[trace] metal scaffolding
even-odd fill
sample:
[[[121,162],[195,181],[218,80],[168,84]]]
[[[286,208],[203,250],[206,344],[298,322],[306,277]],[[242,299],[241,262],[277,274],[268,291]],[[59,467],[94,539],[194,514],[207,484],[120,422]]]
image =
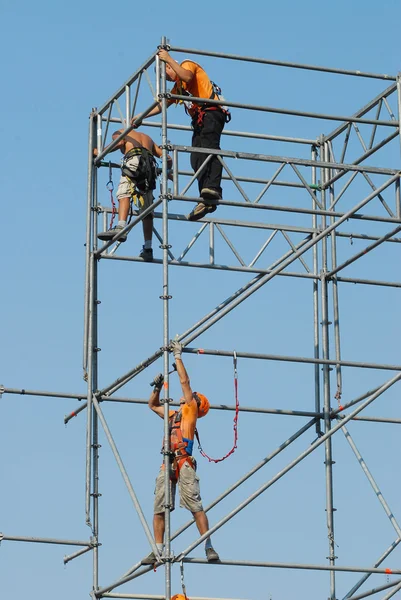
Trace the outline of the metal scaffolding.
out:
[[[390,589],[385,598],[391,598],[401,587],[401,570],[381,566],[401,541],[400,526],[346,426],[350,422],[401,424],[401,418],[369,415],[362,412],[401,379],[401,364],[393,364],[343,359],[341,349],[339,288],[348,284],[386,289],[401,287],[401,281],[390,281],[364,276],[344,276],[342,271],[381,246],[399,249],[401,224],[400,168],[382,166],[381,150],[401,140],[400,125],[401,99],[401,77],[345,70],[174,47],[163,37],[159,47],[193,57],[202,56],[240,62],[244,71],[250,63],[292,70],[306,70],[384,83],[384,89],[351,116],[318,113],[238,102],[233,97],[223,101],[201,99],[203,103],[228,106],[243,111],[252,111],[339,123],[329,134],[308,138],[229,130],[223,132],[224,147],[236,140],[268,141],[302,149],[299,157],[246,152],[234,149],[211,150],[196,148],[207,160],[215,154],[223,167],[223,180],[230,191],[219,203],[218,216],[201,220],[193,237],[181,248],[179,238],[171,246],[171,226],[184,229],[189,224],[183,214],[169,211],[172,200],[185,207],[200,200],[192,190],[197,175],[184,167],[193,147],[170,142],[176,131],[189,132],[190,127],[167,122],[167,100],[185,101],[186,97],[172,94],[167,90],[165,64],[158,59],[157,49],[99,109],[92,109],[89,126],[83,368],[88,392],[78,393],[3,388],[3,393],[78,399],[81,405],[65,418],[65,424],[85,410],[86,418],[85,516],[92,535],[87,541],[24,537],[1,534],[3,540],[83,546],[63,559],[66,563],[87,552],[93,551],[92,598],[138,598],[169,599],[172,594],[171,572],[174,565],[205,564],[206,560],[188,557],[193,550],[320,447],[324,448],[325,504],[328,545],[327,564],[220,560],[218,567],[231,566],[251,568],[328,571],[328,600],[338,599],[338,577],[343,572],[359,574],[359,578],[342,598],[356,600]],[[306,400],[300,409],[241,405],[240,412],[291,416],[308,420],[206,507],[207,513],[295,442],[313,431],[303,450],[203,534],[174,556],[170,544],[195,522],[191,520],[174,532],[171,528],[169,499],[165,509],[165,552],[160,556],[140,503],[101,406],[115,403],[146,404],[147,399],[118,396],[117,392],[160,358],[164,369],[164,462],[167,467],[169,459],[168,413],[175,404],[169,396],[170,355],[168,349],[171,333],[169,275],[175,267],[248,274],[252,277],[177,336],[187,354],[202,354],[216,359],[235,356],[246,361],[309,365],[313,372],[314,397]],[[161,231],[153,227],[163,255],[145,268],[162,265],[163,340],[153,352],[99,390],[98,337],[98,275],[104,261],[143,262],[139,257],[121,254],[120,236],[136,227],[155,208],[155,222],[161,222]],[[276,277],[297,281],[310,280],[313,321],[313,350],[310,356],[284,355],[277,353],[246,352],[239,346],[237,350],[196,347],[194,341]],[[163,594],[118,593],[119,587],[153,570],[139,561],[113,582],[99,583],[99,423],[105,435],[147,539],[166,575]],[[99,202],[99,176],[108,170],[118,172],[119,164],[106,161],[106,155],[135,124],[131,121],[142,95],[150,92],[150,102],[140,115],[144,127],[161,128],[161,191],[153,206],[139,214],[111,241],[98,245],[98,228],[107,228],[112,210]],[[343,433],[396,534],[386,551],[370,565],[337,565],[333,471],[333,438]],[[343,370],[356,370],[360,373],[388,371],[381,382],[368,390],[361,376],[358,396],[343,401]],[[266,236],[252,260],[244,260],[244,249],[232,239],[238,230]],[[390,574],[397,578],[355,595],[372,574]],[[203,242],[208,261],[188,259],[187,254]],[[145,118],[159,101],[162,108],[160,123]],[[167,153],[174,158],[174,178],[170,189],[167,175]],[[110,124],[122,126],[125,132],[111,142]],[[211,403],[211,409],[233,411],[235,406]],[[252,176],[237,173],[240,164],[247,164]],[[359,252],[352,249],[354,239],[366,244]],[[235,212],[235,218],[225,219],[224,206]],[[362,180],[367,189],[364,195],[354,185]],[[168,499],[170,490],[167,468],[164,487]],[[346,250],[336,248],[342,239],[350,242]],[[246,208],[249,220],[240,220],[237,215]],[[271,215],[283,219],[280,223],[270,222]],[[272,249],[270,263],[263,258]],[[93,159],[93,149],[98,148],[98,156]],[[346,207],[339,211],[340,200]]]

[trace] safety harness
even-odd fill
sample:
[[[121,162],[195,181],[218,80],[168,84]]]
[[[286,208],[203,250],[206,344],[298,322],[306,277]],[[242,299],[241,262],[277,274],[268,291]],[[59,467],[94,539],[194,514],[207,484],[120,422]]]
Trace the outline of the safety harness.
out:
[[[196,469],[196,462],[192,455],[192,450],[193,442],[189,440],[184,439],[181,430],[182,410],[175,412],[169,419],[170,454],[171,465],[170,476],[174,479],[178,479],[179,473],[183,465],[187,462],[192,468]]]
[[[121,167],[122,174],[128,178],[135,186],[138,191],[141,193],[156,189],[157,172],[156,174],[156,161],[152,154],[145,148],[138,146],[129,150],[122,160]],[[129,167],[128,162],[135,156],[139,156],[139,162],[135,172]]]
[[[208,104],[201,104],[203,105],[196,104],[190,101],[184,101],[184,108],[187,114],[192,118],[192,122],[194,126],[202,127],[206,112],[219,111],[223,113],[225,117],[225,123],[229,123],[231,120],[231,114],[228,108],[221,106],[212,106]],[[220,87],[215,82],[211,81],[212,88],[212,92],[208,99],[212,100],[224,100]],[[191,93],[184,89],[180,85],[180,94],[190,97],[194,97]],[[189,110],[193,110],[195,114],[191,115]]]

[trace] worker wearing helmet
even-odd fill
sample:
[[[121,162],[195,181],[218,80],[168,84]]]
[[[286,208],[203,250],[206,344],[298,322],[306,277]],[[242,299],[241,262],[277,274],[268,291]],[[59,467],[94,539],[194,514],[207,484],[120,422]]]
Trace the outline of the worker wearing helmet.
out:
[[[174,510],[175,494],[177,482],[180,495],[180,506],[192,512],[199,532],[202,536],[209,528],[208,519],[203,509],[200,493],[199,478],[196,473],[196,462],[192,454],[197,419],[206,415],[209,409],[209,403],[206,397],[202,394],[192,391],[189,378],[182,360],[182,345],[177,341],[172,341],[171,348],[176,362],[176,366],[182,389],[183,396],[180,400],[180,407],[178,411],[170,410],[169,415],[170,445],[171,456],[170,473],[172,510]],[[155,543],[162,555],[165,526],[165,513],[164,466],[163,464],[156,479],[153,523]],[[164,419],[164,408],[160,402],[160,391],[164,381],[163,374],[158,374],[154,381],[154,389],[149,400],[149,408]],[[219,556],[212,546],[211,539],[209,536],[205,542],[205,551],[208,562],[214,562],[219,560]],[[152,551],[141,563],[146,564],[152,564],[156,562],[155,556]]]

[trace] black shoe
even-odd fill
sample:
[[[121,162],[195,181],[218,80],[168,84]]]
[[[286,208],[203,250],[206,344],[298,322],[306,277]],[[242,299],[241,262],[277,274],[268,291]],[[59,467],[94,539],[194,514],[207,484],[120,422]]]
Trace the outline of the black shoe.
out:
[[[200,195],[203,199],[207,199],[220,200],[222,197],[219,191],[213,188],[208,188],[206,187],[201,189]]]
[[[213,547],[210,547],[205,549],[206,557],[208,562],[216,562],[220,560],[218,553],[215,551]]]
[[[107,241],[112,240],[121,230],[122,232],[123,227],[117,225],[117,226],[104,232],[99,233],[97,237],[101,240],[103,241]],[[127,234],[123,234],[117,241],[121,242],[125,242],[127,238]]]
[[[147,249],[143,246],[143,247],[139,255],[140,259],[141,257],[145,262],[149,262],[153,261],[153,248]]]
[[[191,221],[196,221],[204,217],[206,214],[214,212],[216,210],[217,206],[212,204],[207,203],[199,202],[195,207],[192,212],[188,215],[187,214],[187,219]]]

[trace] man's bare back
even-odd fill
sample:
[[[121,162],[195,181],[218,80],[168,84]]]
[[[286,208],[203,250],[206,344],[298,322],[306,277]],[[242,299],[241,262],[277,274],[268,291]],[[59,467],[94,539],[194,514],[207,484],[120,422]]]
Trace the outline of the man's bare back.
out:
[[[143,133],[135,131],[131,131],[130,133],[125,136],[121,142],[120,150],[123,154],[127,154],[131,150],[136,147],[141,146],[146,149],[154,155],[160,157],[161,153],[160,149],[154,142],[151,137]],[[113,134],[113,138],[114,138],[121,134],[125,130],[121,129]]]

